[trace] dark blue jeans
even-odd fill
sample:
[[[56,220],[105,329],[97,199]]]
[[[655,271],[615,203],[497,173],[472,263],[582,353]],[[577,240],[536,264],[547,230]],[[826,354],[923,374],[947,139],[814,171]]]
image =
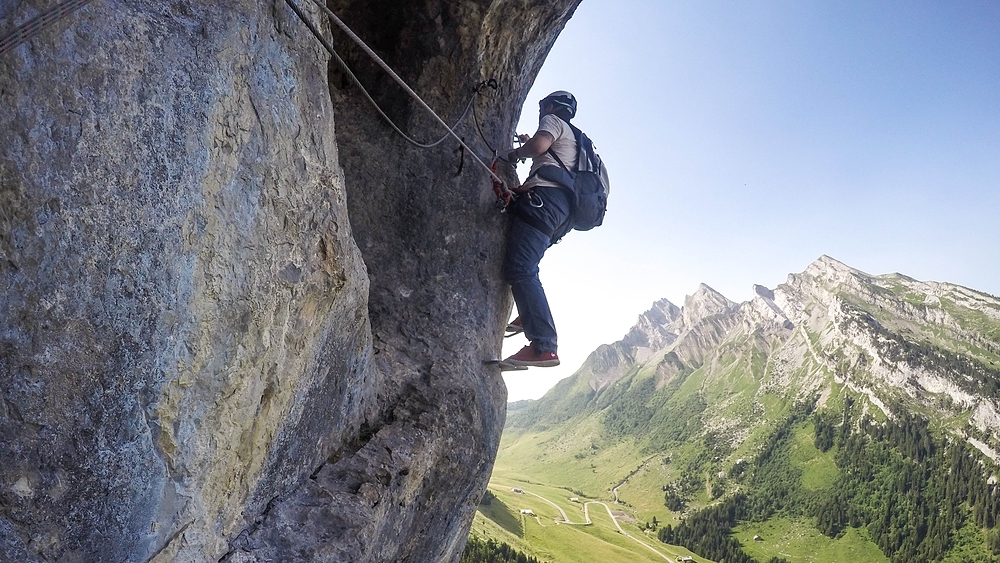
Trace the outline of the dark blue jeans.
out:
[[[569,197],[562,188],[536,188],[535,202],[542,201],[542,207],[533,207],[527,204],[526,198],[521,198],[519,207],[514,213],[508,233],[503,273],[505,279],[510,285],[518,313],[527,338],[538,352],[557,352],[557,333],[549,306],[539,276],[539,263],[546,250],[552,243],[550,235],[525,221],[523,215],[528,215],[532,223],[556,231],[567,221],[570,209]]]

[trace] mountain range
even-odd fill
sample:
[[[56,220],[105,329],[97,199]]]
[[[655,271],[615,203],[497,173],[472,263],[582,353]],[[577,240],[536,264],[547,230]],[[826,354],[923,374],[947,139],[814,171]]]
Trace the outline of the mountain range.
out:
[[[589,497],[619,499],[646,533],[716,561],[823,560],[859,560],[924,561],[991,561],[1000,551],[996,522],[1000,507],[996,485],[1000,443],[1000,298],[953,284],[919,281],[901,274],[870,275],[824,255],[774,289],[754,285],[753,299],[737,304],[703,283],[680,307],[665,299],[655,302],[620,341],[597,348],[574,375],[562,381],[538,401],[511,404],[494,475],[560,486]],[[768,530],[773,541],[761,541],[755,530]]]

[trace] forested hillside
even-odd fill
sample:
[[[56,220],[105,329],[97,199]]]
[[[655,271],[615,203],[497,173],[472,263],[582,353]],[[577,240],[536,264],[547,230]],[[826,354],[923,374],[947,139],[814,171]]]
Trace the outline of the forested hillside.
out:
[[[465,550],[458,563],[539,563],[537,559],[528,556],[504,543],[498,542],[491,539],[483,541],[475,537],[469,537]]]
[[[984,546],[977,560],[1000,560],[1000,530],[996,529],[1000,510],[1000,496],[975,452],[963,443],[935,438],[927,420],[904,412],[896,419],[879,424],[867,415],[853,429],[852,404],[849,400],[838,423],[828,410],[810,415],[805,407],[786,420],[768,441],[745,478],[737,477],[742,489],[719,504],[694,512],[676,527],[667,526],[659,530],[658,538],[666,543],[683,545],[712,559],[746,563],[753,561],[730,535],[737,522],[763,522],[776,515],[814,519],[816,527],[824,534],[834,539],[849,527],[865,528],[875,544],[896,563],[942,560],[956,543],[955,537],[967,527],[981,531]],[[789,448],[794,426],[813,426],[816,447],[822,451],[833,449],[839,476],[823,491],[808,491],[802,486],[801,473],[789,460]]]

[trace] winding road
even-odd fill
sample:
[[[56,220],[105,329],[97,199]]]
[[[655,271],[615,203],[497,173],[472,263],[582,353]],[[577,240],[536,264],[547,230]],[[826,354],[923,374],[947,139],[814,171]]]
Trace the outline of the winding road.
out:
[[[564,509],[552,501],[536,493],[532,492],[520,487],[520,491],[524,494],[534,496],[551,505],[558,511],[561,516],[561,520],[557,518],[553,520],[558,524],[577,525],[585,526],[594,524],[589,515],[589,505],[596,504],[604,507],[619,533],[641,545],[664,559],[670,563],[675,563],[675,561],[652,546],[625,531],[621,526],[607,504],[599,501],[587,501],[583,503],[585,522],[574,522],[570,521]]]

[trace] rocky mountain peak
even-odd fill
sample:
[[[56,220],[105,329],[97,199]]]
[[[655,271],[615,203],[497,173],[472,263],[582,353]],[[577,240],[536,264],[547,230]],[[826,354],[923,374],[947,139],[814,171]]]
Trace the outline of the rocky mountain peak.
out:
[[[787,283],[794,284],[796,280],[808,279],[810,284],[828,289],[843,285],[856,286],[861,283],[870,283],[875,277],[851,267],[826,255],[822,256],[813,262],[800,274],[789,274]]]
[[[875,277],[848,266],[826,255],[823,255],[808,266],[803,272],[789,274],[785,283],[779,285],[773,292],[771,300],[792,322],[797,324],[807,321],[811,314],[811,310],[817,305],[825,307],[836,301],[838,292],[846,290],[853,293],[870,293],[872,283]]]
[[[710,317],[727,313],[733,310],[738,305],[721,294],[706,284],[702,283],[694,294],[686,297],[680,320],[680,326],[673,327],[678,333],[684,330],[689,330],[702,321]]]
[[[653,303],[651,308],[638,317],[637,322],[621,340],[609,345],[603,345],[589,355],[580,371],[587,374],[589,386],[595,390],[600,390],[617,381],[626,373],[628,367],[637,362],[646,361],[653,353],[670,345],[678,337],[672,330],[673,325],[681,316],[681,309],[666,299],[661,299]]]
[[[681,309],[666,299],[661,299],[653,303],[651,308],[639,316],[636,323],[621,341],[625,347],[644,347],[658,349],[672,342],[676,335],[670,330],[671,326],[681,315]]]
[[[764,326],[779,326],[784,329],[793,329],[794,325],[782,308],[775,302],[776,296],[775,292],[764,286],[754,284],[753,289],[755,296],[751,301],[740,306],[744,313],[743,317],[744,322],[751,331]]]
[[[1000,298],[949,283],[919,281],[897,274],[873,276],[824,256],[774,290],[755,284],[752,300],[736,305],[703,283],[678,312],[663,299],[643,315],[625,340],[597,350],[578,376],[586,377],[591,390],[601,393],[621,382],[626,386],[652,372],[658,390],[677,388],[668,385],[678,378],[697,377],[702,388],[728,389],[735,375],[748,390],[706,409],[700,419],[711,431],[729,436],[733,445],[743,442],[751,428],[771,415],[755,405],[761,395],[781,396],[790,401],[817,400],[820,408],[832,394],[847,394],[863,400],[861,411],[892,419],[901,407],[939,415],[951,434],[1000,464],[1000,441],[993,436],[1000,420]],[[743,401],[750,406],[738,416],[732,416],[731,407]],[[577,408],[586,401],[566,396],[564,403]],[[647,335],[666,335],[659,345]]]
[[[657,481],[630,484],[627,477],[618,492],[633,487],[633,499],[671,489],[675,494],[702,494],[702,482],[685,485],[689,475],[717,476],[718,489],[756,495],[752,480],[729,480],[728,468],[754,466],[763,498],[773,496],[771,476],[792,467],[788,475],[802,475],[800,460],[771,455],[778,443],[793,444],[805,433],[808,442],[794,446],[816,460],[833,458],[837,471],[825,475],[826,508],[865,506],[876,525],[894,517],[897,508],[883,502],[868,504],[874,490],[908,498],[924,484],[899,488],[898,475],[923,458],[936,474],[926,483],[959,475],[981,499],[995,499],[1000,457],[1000,298],[949,283],[919,281],[900,274],[869,275],[825,256],[774,289],[753,285],[753,298],[736,307],[705,285],[687,299],[675,326],[676,339],[662,349],[628,364],[616,364],[617,378],[590,387],[565,385],[509,420],[510,429],[538,432],[520,444],[545,444],[545,455],[534,457],[550,467],[582,464],[572,478],[605,464],[619,463],[621,443],[654,459],[666,453]],[[960,492],[953,498],[928,497],[929,506],[958,506],[973,499]],[[976,519],[1000,513],[1000,504],[977,501]],[[631,476],[648,469],[630,460],[617,467],[618,474]],[[989,560],[987,550],[982,558],[965,556],[971,542],[943,560]],[[790,481],[812,503],[818,489]],[[862,486],[842,477],[860,470],[866,475]],[[831,448],[851,444],[851,456],[831,455]],[[885,555],[901,560],[898,546],[886,544]],[[967,527],[969,520],[961,518],[941,525]],[[661,474],[677,480],[663,488]],[[913,473],[915,484],[926,474],[923,469]],[[566,453],[561,460],[552,445],[556,443]],[[957,532],[940,528],[940,538]],[[531,460],[522,449],[516,460]]]
[[[832,273],[843,274],[860,274],[860,270],[855,269],[825,254],[818,258],[807,267],[804,273],[812,275],[816,277],[823,277]]]

